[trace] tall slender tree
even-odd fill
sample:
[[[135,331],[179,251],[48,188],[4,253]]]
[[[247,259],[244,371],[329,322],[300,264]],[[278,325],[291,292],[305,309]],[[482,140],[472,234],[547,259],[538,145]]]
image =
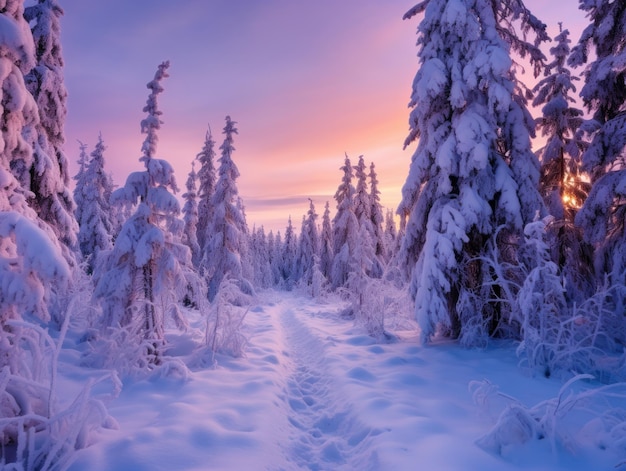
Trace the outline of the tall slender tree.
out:
[[[320,240],[316,221],[318,217],[313,200],[309,198],[309,209],[306,217],[303,222],[298,253],[299,257],[298,263],[300,275],[300,280],[310,286],[313,282],[313,277],[315,266],[315,259],[319,257],[320,249]]]
[[[234,134],[238,133],[236,122],[231,120],[230,116],[226,116],[226,124],[223,130],[225,136],[224,143],[220,146],[221,156],[219,160],[218,179],[211,202],[212,206],[212,219],[207,227],[206,238],[201,266],[208,279],[209,290],[208,294],[210,302],[214,299],[224,278],[229,277],[234,280],[242,291],[250,293],[252,289],[248,280],[243,277],[242,260],[242,254],[245,248],[247,233],[247,227],[236,185],[236,181],[240,174],[232,158],[234,150]]]
[[[418,28],[418,56],[420,65],[414,81],[411,99],[410,132],[404,147],[419,139],[405,184],[399,213],[409,215],[401,256],[413,269],[411,288],[416,303],[415,310],[424,341],[430,339],[438,329],[469,344],[477,330],[495,336],[507,314],[504,305],[490,300],[499,298],[501,285],[494,282],[490,269],[483,261],[490,240],[504,253],[520,238],[524,224],[532,220],[543,205],[537,189],[540,165],[531,150],[530,139],[534,126],[517,81],[510,51],[529,57],[538,74],[544,58],[537,45],[547,38],[544,25],[535,18],[520,0],[425,0],[405,14],[404,19],[424,14]],[[517,37],[515,25],[516,21],[524,32],[524,38]],[[536,42],[528,43],[525,34],[533,34]],[[491,287],[491,292],[482,292],[485,286]]]
[[[537,125],[546,139],[546,144],[539,152],[541,163],[540,191],[550,214],[555,218],[547,228],[552,250],[552,258],[559,268],[569,291],[569,299],[580,301],[582,295],[589,295],[592,276],[588,245],[582,242],[581,232],[574,226],[574,216],[588,194],[589,186],[586,176],[582,174],[580,157],[586,145],[581,138],[582,111],[574,106],[576,99],[572,94],[576,92],[575,81],[580,79],[572,75],[566,64],[570,51],[569,30],[561,30],[554,41],[555,45],[549,50],[554,60],[545,66],[544,77],[534,88],[535,95],[533,106],[537,107],[542,105],[542,116],[537,119]]]
[[[185,202],[183,209],[183,219],[185,224],[183,232],[183,242],[191,249],[192,262],[194,266],[198,266],[201,252],[197,237],[198,217],[199,217],[196,184],[197,177],[193,161],[192,168],[188,176],[186,183],[186,191],[182,196]]]
[[[385,218],[380,200],[380,191],[377,186],[379,182],[373,161],[370,165],[369,179],[370,185],[371,222],[374,230],[374,239],[375,255],[379,262],[386,262],[388,259],[385,237],[383,226]]]
[[[40,217],[50,225],[59,239],[67,247],[66,258],[73,264],[75,260],[74,253],[77,249],[77,240],[78,226],[74,216],[75,203],[69,188],[70,179],[68,162],[63,148],[65,141],[64,127],[67,112],[66,108],[67,92],[64,83],[63,70],[64,64],[60,36],[60,21],[63,11],[57,0],[38,0],[35,4],[25,9],[24,16],[31,25],[35,48],[36,64],[25,78],[28,89],[34,97],[38,107],[40,120],[29,137],[33,148],[34,160],[30,169],[30,188],[33,193],[30,203],[37,211]]]
[[[583,169],[590,173],[592,186],[590,193],[583,206],[576,216],[576,222],[583,230],[586,241],[595,246],[595,264],[598,282],[602,283],[607,275],[613,284],[626,285],[626,232],[625,228],[626,214],[626,161],[626,115],[625,111],[626,99],[626,3],[619,1],[608,0],[586,1],[581,0],[578,7],[586,12],[591,22],[584,30],[578,43],[572,50],[569,60],[569,65],[578,66],[587,65],[583,73],[584,83],[581,92],[584,104],[593,115],[593,119],[585,125],[592,135],[592,142],[583,155]]]
[[[322,218],[322,228],[320,236],[320,271],[326,280],[330,280],[334,255],[333,242],[333,233],[330,215],[329,202],[327,201],[325,205],[325,209]]]
[[[207,240],[207,230],[212,218],[212,201],[215,190],[217,176],[216,175],[214,141],[210,129],[210,127],[205,136],[205,141],[202,150],[196,157],[200,165],[198,172],[198,213],[197,236],[199,247],[204,251]]]
[[[181,299],[186,285],[181,265],[190,266],[190,250],[179,241],[184,223],[178,218],[180,211],[179,203],[173,193],[178,191],[172,167],[167,161],[155,158],[162,113],[158,106],[158,97],[163,91],[162,82],[168,75],[169,61],[159,64],[153,80],[146,85],[150,91],[144,111],[148,114],[141,122],[141,132],[147,135],[142,145],[142,155],[139,160],[145,165],[145,171],[130,173],[125,185],[112,194],[112,203],[128,203],[136,205],[135,212],[124,224],[112,250],[104,260],[97,276],[96,296],[102,302],[104,327],[124,327],[141,338],[145,346],[145,359],[148,365],[160,364],[161,346],[164,341],[165,314],[173,314],[178,323],[183,322],[176,315],[179,311],[168,309]]]
[[[104,152],[106,148],[101,135],[100,135],[84,171],[83,179],[77,177],[77,190],[80,194],[81,207],[77,214],[77,219],[79,223],[79,247],[82,254],[87,263],[87,273],[92,273],[100,253],[111,249],[114,226],[109,200],[113,189],[113,185],[109,175],[105,172]],[[79,189],[78,184],[83,186]]]
[[[342,180],[335,194],[335,199],[337,203],[337,211],[333,219],[333,230],[334,252],[333,265],[330,280],[333,288],[337,288],[346,284],[350,271],[350,263],[351,257],[354,252],[355,246],[359,231],[359,223],[354,210],[354,201],[355,189],[352,184],[353,170],[349,157],[346,154],[344,164],[340,169],[343,173]]]

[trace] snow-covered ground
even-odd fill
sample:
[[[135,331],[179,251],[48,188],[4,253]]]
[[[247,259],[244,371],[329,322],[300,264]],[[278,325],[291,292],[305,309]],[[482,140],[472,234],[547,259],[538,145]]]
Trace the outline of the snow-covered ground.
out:
[[[523,431],[512,428],[500,455],[486,451],[475,442],[492,429],[507,400],[494,394],[491,401],[481,405],[475,386],[486,379],[493,387],[477,388],[478,392],[497,389],[529,406],[558,395],[561,381],[529,377],[518,367],[513,346],[470,351],[449,343],[420,347],[415,329],[393,331],[396,339],[379,344],[339,313],[339,303],[319,304],[305,297],[277,292],[251,308],[245,319],[249,344],[244,358],[218,357],[214,366],[198,367],[202,360],[194,351],[193,330],[185,334],[170,333],[171,353],[197,365],[187,379],[173,376],[125,383],[120,395],[108,404],[109,412],[119,424],[118,430],[103,430],[92,445],[78,452],[71,471],[246,470],[521,470],[587,470],[620,469],[617,454],[599,449],[597,434],[580,432],[575,421],[565,429],[572,432],[553,445],[546,439],[514,444]],[[90,371],[70,365],[75,361],[69,352],[60,367],[67,388]]]

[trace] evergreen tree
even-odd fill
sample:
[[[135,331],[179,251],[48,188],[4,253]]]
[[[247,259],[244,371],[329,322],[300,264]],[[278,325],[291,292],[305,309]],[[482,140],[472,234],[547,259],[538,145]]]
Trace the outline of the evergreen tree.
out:
[[[197,236],[198,243],[202,251],[206,250],[207,234],[207,230],[212,218],[212,199],[215,192],[216,178],[214,142],[209,128],[206,134],[203,148],[196,158],[200,163],[200,168],[198,172],[198,213]]]
[[[543,105],[541,118],[537,119],[537,125],[547,139],[546,144],[539,152],[541,163],[540,191],[550,214],[556,219],[547,227],[553,252],[553,260],[562,272],[569,289],[570,299],[581,301],[581,294],[590,294],[589,284],[591,277],[587,245],[583,243],[580,231],[574,227],[574,217],[579,207],[586,198],[588,191],[588,184],[580,169],[580,155],[586,144],[581,140],[579,131],[582,123],[582,111],[572,105],[576,100],[571,94],[577,91],[574,82],[580,78],[572,76],[565,63],[570,51],[569,31],[563,30],[555,39],[555,46],[550,49],[554,61],[546,65],[544,72],[545,76],[534,88],[536,95],[532,105],[537,107]]]
[[[626,3],[619,1],[607,0],[581,1],[579,6],[592,21],[584,30],[578,44],[573,49],[568,64],[575,66],[587,65],[583,73],[585,83],[580,93],[585,105],[593,115],[593,119],[584,126],[593,136],[591,143],[583,156],[583,169],[591,175],[592,188],[588,197],[576,217],[576,224],[583,228],[585,240],[595,246],[595,264],[598,282],[602,283],[607,274],[612,284],[626,285],[626,184],[625,153],[626,145],[626,115],[624,111],[626,100]],[[592,60],[591,51],[596,55]]]
[[[370,166],[369,178],[370,184],[370,190],[371,218],[373,230],[375,253],[377,259],[381,265],[388,260],[385,237],[383,226],[385,219],[382,206],[380,202],[380,192],[378,188],[378,181],[374,163],[372,162]]]
[[[83,209],[84,193],[87,186],[87,182],[85,177],[87,165],[89,161],[89,156],[87,152],[87,145],[79,141],[79,157],[77,162],[79,167],[78,173],[74,176],[75,186],[73,197],[76,204],[75,215],[76,221],[81,221]]]
[[[337,203],[337,211],[333,220],[333,226],[334,256],[330,279],[332,285],[335,289],[346,284],[350,271],[350,260],[358,237],[359,225],[357,218],[354,211],[354,198],[355,190],[352,184],[353,173],[351,164],[348,156],[346,155],[344,165],[339,169],[343,171],[342,180],[335,195],[335,199]]]
[[[297,252],[298,245],[297,236],[293,227],[291,216],[289,216],[281,251],[281,278],[285,288],[291,290],[297,278],[295,273]]]
[[[29,187],[22,184],[34,162],[29,133],[39,125],[39,115],[36,102],[26,88],[24,77],[35,65],[33,38],[24,19],[22,1],[5,1],[0,4],[0,20],[3,24],[0,39],[0,135],[0,253],[0,368],[3,377],[0,387],[2,402],[0,409],[0,435],[3,443],[2,462],[10,468],[21,469],[21,459],[28,453],[29,463],[41,463],[36,442],[41,442],[46,434],[50,435],[48,419],[54,413],[50,387],[45,381],[50,367],[50,352],[44,342],[39,326],[30,328],[29,321],[37,319],[46,322],[50,320],[49,306],[54,295],[65,287],[71,277],[70,269],[62,254],[62,248],[52,230],[28,204]],[[15,450],[17,463],[11,462],[11,453],[6,450]]]
[[[194,266],[198,266],[201,251],[197,236],[197,231],[199,215],[196,187],[197,176],[195,172],[194,164],[192,161],[192,169],[188,176],[186,183],[186,192],[182,196],[185,202],[183,209],[183,219],[185,224],[183,232],[183,242],[191,249],[192,262]]]
[[[424,340],[430,339],[439,328],[452,337],[471,335],[476,331],[464,331],[464,325],[479,325],[490,335],[496,335],[507,315],[504,304],[499,302],[501,285],[492,282],[492,273],[483,260],[488,242],[497,236],[496,245],[506,258],[513,258],[512,249],[520,236],[525,223],[532,221],[543,205],[538,190],[539,165],[529,146],[533,123],[516,79],[510,51],[528,57],[538,73],[544,57],[536,45],[547,38],[545,27],[524,6],[521,0],[426,0],[405,13],[405,19],[420,14],[424,15],[418,28],[419,68],[414,81],[411,100],[410,131],[404,147],[419,139],[404,188],[399,213],[409,215],[400,259],[405,260],[413,270],[411,291],[416,303],[416,314]],[[516,36],[515,22],[519,22],[521,29],[537,38],[534,45]],[[491,287],[491,293],[482,292],[483,286]],[[464,343],[472,343],[472,338],[464,337]]]
[[[313,277],[315,265],[315,258],[319,256],[320,250],[320,240],[316,221],[318,217],[313,201],[309,197],[309,209],[306,217],[303,221],[301,235],[300,233],[299,257],[298,266],[299,264],[300,279],[307,285],[311,285],[313,281]]]
[[[39,110],[39,123],[29,132],[25,132],[33,147],[34,161],[29,172],[29,187],[33,193],[30,203],[36,210],[41,218],[51,226],[59,239],[67,248],[65,255],[69,262],[74,263],[75,258],[73,253],[76,249],[78,226],[74,216],[75,203],[69,188],[69,166],[63,147],[65,142],[64,127],[67,112],[66,108],[67,92],[64,84],[63,71],[64,64],[60,39],[60,21],[63,11],[56,0],[38,0],[36,4],[25,9],[24,16],[32,25],[32,32],[35,48],[36,64],[25,78],[27,87],[35,99]]]
[[[160,364],[161,346],[164,341],[165,315],[170,314],[178,324],[184,324],[175,307],[187,286],[181,266],[187,266],[191,263],[189,249],[180,243],[183,222],[177,217],[180,212],[179,202],[172,193],[177,191],[173,168],[167,161],[155,158],[162,113],[158,106],[158,97],[163,91],[162,80],[168,77],[169,61],[158,66],[154,79],[147,84],[150,93],[143,111],[148,114],[141,122],[141,131],[147,135],[142,145],[142,156],[140,160],[147,170],[130,174],[124,187],[117,189],[112,196],[112,203],[136,204],[135,212],[124,224],[111,250],[99,266],[95,294],[103,306],[103,324],[105,328],[121,326],[143,339],[145,359],[128,359],[132,361],[146,361],[148,365]]]
[[[80,228],[78,236],[80,250],[87,263],[87,273],[92,273],[99,255],[103,251],[109,251],[112,247],[112,235],[114,231],[114,225],[111,219],[111,210],[109,201],[113,186],[109,176],[104,169],[104,150],[106,149],[101,134],[86,166],[83,178],[76,177],[77,185],[76,193],[80,193],[81,209],[76,213]],[[79,191],[78,184],[82,185]]]
[[[396,225],[394,218],[394,212],[391,210],[387,210],[385,217],[385,226],[384,233],[385,245],[389,259],[392,259],[396,252],[398,235]]]
[[[258,229],[253,229],[250,239],[250,250],[254,285],[261,288],[268,288],[272,286],[273,282],[273,278],[272,269],[270,263],[270,253],[268,247],[268,237],[266,237],[263,225]],[[270,233],[271,238],[273,244],[273,234]]]
[[[322,220],[322,229],[320,237],[320,271],[326,280],[330,280],[334,255],[333,242],[333,233],[330,215],[329,203],[326,202]]]
[[[235,149],[233,145],[233,136],[238,133],[235,122],[228,115],[223,132],[225,136],[224,143],[220,146],[221,156],[219,160],[218,179],[211,202],[212,210],[212,217],[206,232],[206,239],[201,267],[208,279],[209,291],[208,295],[210,302],[214,299],[224,278],[228,277],[235,281],[241,290],[247,293],[252,291],[250,284],[243,276],[242,259],[247,241],[247,227],[244,215],[241,210],[241,202],[238,195],[236,181],[240,174],[232,158],[232,154]]]

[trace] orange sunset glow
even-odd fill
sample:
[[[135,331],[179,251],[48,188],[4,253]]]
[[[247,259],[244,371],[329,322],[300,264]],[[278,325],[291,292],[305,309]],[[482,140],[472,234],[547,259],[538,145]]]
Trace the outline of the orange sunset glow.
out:
[[[118,184],[122,184],[129,173],[140,168],[138,158],[143,137],[139,131],[146,84],[156,63],[168,58],[172,65],[162,98],[163,119],[158,154],[173,163],[181,191],[195,155],[200,151],[209,124],[218,146],[226,114],[238,122],[234,159],[240,170],[239,191],[245,202],[249,227],[263,225],[266,230],[283,230],[290,215],[297,229],[308,206],[307,198],[312,198],[320,215],[327,200],[334,212],[334,197],[345,152],[355,161],[362,154],[376,165],[383,206],[396,210],[414,147],[401,149],[408,130],[408,103],[413,77],[418,67],[416,55],[416,23],[400,19],[413,2],[397,0],[386,2],[317,2],[312,6],[281,2],[258,5],[247,9],[219,3],[202,4],[196,8],[162,4],[148,14],[128,8],[124,21],[118,21],[96,7],[74,0],[65,3],[65,35],[66,78],[70,95],[66,149],[75,173],[79,139],[92,147],[100,131],[105,139],[107,164]],[[547,24],[552,35],[557,27],[557,8],[535,0],[528,3],[533,12]],[[576,39],[585,18],[573,7],[570,29]],[[86,31],[88,22],[77,18],[98,17],[99,29]]]

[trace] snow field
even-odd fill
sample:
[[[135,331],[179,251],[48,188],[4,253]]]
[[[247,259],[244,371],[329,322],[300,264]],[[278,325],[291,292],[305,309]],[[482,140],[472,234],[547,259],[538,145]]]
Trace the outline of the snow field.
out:
[[[109,404],[109,411],[119,424],[119,430],[105,430],[92,446],[79,452],[71,471],[182,470],[408,470],[414,469],[503,471],[524,469],[543,470],[591,470],[616,469],[617,458],[594,447],[577,447],[570,453],[559,447],[553,452],[547,439],[506,446],[499,457],[480,448],[475,442],[492,428],[505,404],[504,399],[490,401],[483,407],[474,403],[467,384],[484,379],[529,406],[558,394],[560,381],[526,377],[518,366],[513,347],[471,351],[450,343],[419,347],[415,330],[395,332],[395,341],[377,343],[350,320],[339,317],[340,303],[322,305],[298,295],[280,293],[250,309],[245,319],[249,343],[245,358],[217,357],[217,364],[211,368],[209,356],[193,350],[195,330],[182,334],[169,334],[170,354],[183,358],[193,368],[189,380],[161,378],[126,383],[119,397]],[[200,327],[203,319],[197,319],[191,326]]]

